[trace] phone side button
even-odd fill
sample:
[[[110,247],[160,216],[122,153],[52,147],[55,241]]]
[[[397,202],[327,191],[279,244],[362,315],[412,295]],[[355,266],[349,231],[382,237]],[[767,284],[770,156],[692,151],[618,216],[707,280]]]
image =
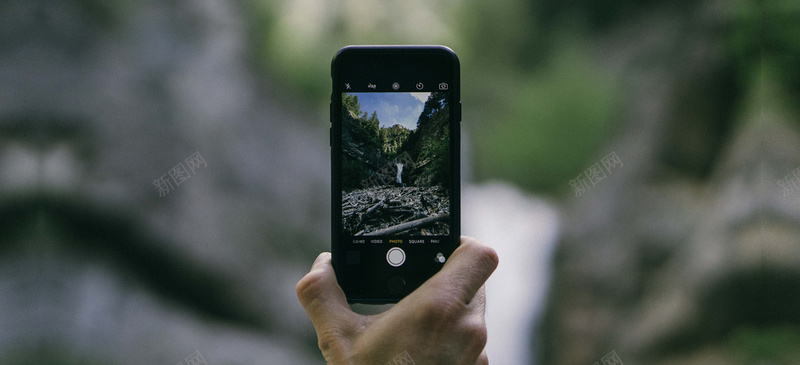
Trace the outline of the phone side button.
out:
[[[387,288],[392,295],[396,295],[402,292],[405,288],[406,284],[405,280],[401,277],[397,276],[392,276],[394,277],[389,278],[387,282]]]
[[[330,127],[329,130],[329,146],[332,147],[332,127]]]

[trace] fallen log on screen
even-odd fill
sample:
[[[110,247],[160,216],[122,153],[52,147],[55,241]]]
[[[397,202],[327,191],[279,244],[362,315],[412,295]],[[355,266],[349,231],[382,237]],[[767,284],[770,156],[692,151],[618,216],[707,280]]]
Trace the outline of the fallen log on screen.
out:
[[[443,215],[432,216],[416,220],[403,223],[393,226],[371,232],[365,235],[367,236],[378,235],[388,235],[398,233],[407,230],[422,226],[439,221],[449,219],[449,214],[441,214]]]

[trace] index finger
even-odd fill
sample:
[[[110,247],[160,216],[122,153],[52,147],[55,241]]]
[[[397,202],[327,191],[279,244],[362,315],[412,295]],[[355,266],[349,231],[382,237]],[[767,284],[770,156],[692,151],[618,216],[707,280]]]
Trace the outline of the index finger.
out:
[[[297,284],[296,289],[298,298],[318,332],[331,328],[339,327],[350,322],[355,315],[351,310],[348,304],[344,293],[338,284],[331,262],[331,254],[326,252],[319,255],[315,261],[310,272],[305,275]]]

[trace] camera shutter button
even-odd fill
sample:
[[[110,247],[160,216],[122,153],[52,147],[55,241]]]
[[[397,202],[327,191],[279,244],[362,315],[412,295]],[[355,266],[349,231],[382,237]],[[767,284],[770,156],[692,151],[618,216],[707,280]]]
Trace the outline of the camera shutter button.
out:
[[[405,252],[401,248],[397,247],[393,247],[387,252],[386,257],[387,261],[391,266],[396,267],[400,266],[405,262],[406,258]]]

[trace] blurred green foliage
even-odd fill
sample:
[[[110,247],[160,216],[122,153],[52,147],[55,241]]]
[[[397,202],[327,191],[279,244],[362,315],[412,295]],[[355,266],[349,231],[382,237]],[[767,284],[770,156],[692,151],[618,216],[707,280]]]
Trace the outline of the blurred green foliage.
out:
[[[442,44],[452,47],[460,57],[462,66],[463,123],[471,140],[475,176],[478,180],[505,179],[525,188],[543,191],[565,190],[569,179],[580,173],[595,154],[617,119],[621,97],[614,79],[604,74],[584,50],[585,38],[563,35],[560,26],[546,23],[536,16],[532,4],[519,0],[498,3],[475,1],[408,2],[303,0],[299,1],[265,1],[244,3],[245,12],[251,16],[255,63],[279,84],[279,88],[318,108],[320,121],[326,121],[327,102],[330,91],[330,59],[339,48],[351,44]],[[551,32],[561,42],[532,57],[531,48],[543,45],[542,38],[552,42]]]
[[[543,191],[554,188],[566,188],[565,182],[573,178],[585,168],[589,157],[595,154],[615,122],[619,110],[620,96],[613,79],[601,73],[577,47],[563,50],[545,67],[535,72],[504,81],[506,85],[490,116],[484,117],[473,128],[478,138],[473,138],[477,175],[484,177],[496,177],[511,181],[522,187]]]
[[[745,94],[766,70],[771,72],[790,96],[800,96],[800,41],[800,9],[795,2],[788,0],[737,0],[712,7],[707,3],[684,1],[661,3],[651,0],[592,1],[586,0],[558,1],[553,0],[488,2],[475,0],[410,1],[354,0],[262,0],[242,3],[250,19],[255,64],[278,83],[275,88],[292,96],[285,100],[316,105],[316,120],[327,121],[327,106],[330,89],[330,59],[339,48],[351,44],[444,44],[454,49],[461,59],[462,75],[463,124],[468,133],[475,178],[479,180],[504,179],[524,188],[544,193],[565,193],[569,188],[567,182],[608,151],[602,150],[623,115],[628,96],[624,94],[623,75],[608,73],[597,57],[597,40],[645,15],[663,12],[668,17],[687,18],[694,14],[711,12],[722,19],[721,24],[707,26],[703,31],[713,32],[728,60],[720,64],[732,69],[736,92],[717,109],[730,109],[738,95]],[[701,117],[730,119],[726,113]]]
[[[736,62],[740,77],[739,81],[742,86],[750,85],[765,78],[782,94],[795,99],[800,97],[800,41],[800,4],[792,0],[766,0],[762,1],[736,0],[731,6],[729,30],[727,45],[730,57]]]
[[[785,326],[787,327],[743,328],[736,330],[728,341],[727,350],[731,357],[735,359],[737,363],[763,363],[796,364],[800,359],[800,328]]]
[[[118,0],[74,0],[75,4],[91,19],[104,27],[111,27],[122,20],[124,12],[132,10],[130,8],[131,4],[127,4]]]

